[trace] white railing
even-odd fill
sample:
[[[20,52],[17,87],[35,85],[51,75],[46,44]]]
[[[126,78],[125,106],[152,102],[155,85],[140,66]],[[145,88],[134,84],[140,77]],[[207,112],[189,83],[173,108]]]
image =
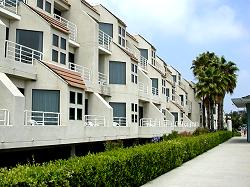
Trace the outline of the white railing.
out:
[[[13,13],[17,14],[17,12],[18,0],[0,0],[0,7],[1,7]]]
[[[1,125],[8,126],[9,124],[9,111],[6,109],[0,109],[0,127]]]
[[[158,88],[152,87],[152,94],[154,95],[158,95]]]
[[[173,127],[174,125],[174,121],[170,120],[163,120],[163,126],[166,127]]]
[[[148,86],[145,85],[141,82],[139,82],[138,85],[139,89],[139,93],[147,95],[148,93]]]
[[[77,26],[73,23],[66,19],[56,14],[54,14],[54,18],[60,22],[68,28],[70,32],[69,36],[70,40],[76,41],[77,39]]]
[[[141,56],[140,57],[140,64],[139,62],[140,67],[146,71],[147,71],[147,67],[148,61],[145,57]]]
[[[6,58],[10,60],[33,65],[33,60],[36,59],[38,60],[42,60],[43,57],[43,53],[41,52],[28,47],[15,43],[7,40],[6,43]]]
[[[30,111],[26,110],[25,113],[25,125],[29,125],[33,126],[38,125],[57,125],[57,126],[61,125],[60,122],[60,113],[52,112],[34,111]]]
[[[166,96],[166,101],[168,104],[170,100],[169,96]]]
[[[101,126],[105,126],[105,118],[104,116],[94,115],[85,115],[84,118],[84,125],[87,126],[94,126],[92,127]]]
[[[98,82],[101,86],[102,85],[106,86],[108,83],[108,76],[106,74],[99,72],[98,73]]]
[[[113,126],[127,126],[127,118],[125,117],[113,117]]]
[[[80,73],[85,81],[91,82],[91,70],[90,72],[89,68],[81,66],[82,65],[78,65],[74,63],[69,62],[69,64],[68,68],[73,71]]]
[[[153,127],[160,126],[160,121],[158,119],[148,118],[144,118],[140,119],[140,125],[139,123],[140,126]]]
[[[100,30],[99,31],[99,45],[104,48],[110,51],[111,51],[110,45],[112,41],[112,37],[111,37],[107,34],[104,32]]]

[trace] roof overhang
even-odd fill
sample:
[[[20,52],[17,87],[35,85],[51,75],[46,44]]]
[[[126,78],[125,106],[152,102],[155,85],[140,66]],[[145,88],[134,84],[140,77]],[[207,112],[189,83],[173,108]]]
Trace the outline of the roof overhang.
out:
[[[240,98],[233,98],[232,101],[236,106],[236,107],[241,108],[245,108],[246,106],[246,104],[250,103],[250,95]]]

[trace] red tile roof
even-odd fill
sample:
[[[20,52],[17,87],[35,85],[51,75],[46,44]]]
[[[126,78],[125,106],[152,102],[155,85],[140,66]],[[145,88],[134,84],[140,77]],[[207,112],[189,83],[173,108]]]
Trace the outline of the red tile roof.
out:
[[[44,64],[55,73],[71,86],[74,87],[75,87],[86,90],[85,84],[80,73],[75,72],[65,68],[60,67],[56,65],[54,65],[50,63],[43,62],[43,64]]]
[[[65,33],[69,34],[69,30],[65,25],[54,18],[45,14],[46,13],[43,13],[32,7],[28,6],[29,7],[40,16],[46,21],[53,27]]]

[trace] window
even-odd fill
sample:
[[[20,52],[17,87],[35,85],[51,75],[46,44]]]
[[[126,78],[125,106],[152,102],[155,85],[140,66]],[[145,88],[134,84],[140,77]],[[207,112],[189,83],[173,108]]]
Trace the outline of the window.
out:
[[[71,104],[75,104],[76,103],[75,100],[75,92],[70,91],[70,102]]]
[[[138,119],[138,112],[137,114],[138,108],[138,104],[134,103],[131,103],[131,111],[132,115],[131,113],[131,119],[132,123],[137,123]]]
[[[65,65],[66,63],[66,54],[61,52],[60,55],[60,63]]]
[[[42,10],[43,8],[43,0],[37,0],[37,7],[41,8]]]
[[[82,97],[83,97],[82,93],[77,93],[77,104],[82,105],[83,104],[82,99],[83,101]]]
[[[67,50],[66,49],[66,39],[65,39],[61,37],[61,49]]]
[[[109,83],[112,84],[126,84],[126,64],[125,62],[111,61],[109,63]]]
[[[131,82],[135,83],[136,85],[137,83],[138,78],[137,71],[138,71],[137,68],[138,68],[137,65],[133,64],[131,64]]]
[[[155,65],[155,52],[156,54],[155,50],[152,50],[151,55],[151,63],[154,67]]]
[[[125,45],[126,42],[124,41],[126,41],[125,36],[125,32],[126,34],[125,28],[124,28],[120,26],[118,28],[119,33],[118,31],[118,40],[119,44],[123,47],[125,47],[126,43]]]
[[[58,62],[58,51],[54,50],[53,48],[52,51],[52,61],[57,62]]]
[[[177,81],[176,76],[177,75],[172,75],[174,83],[175,82]]]
[[[70,105],[69,112],[69,120],[82,120],[83,118],[82,119],[83,111],[82,107],[83,101],[83,94],[79,92],[70,91],[69,94],[69,101]]]
[[[148,59],[148,49],[139,49],[140,53],[140,55],[147,59]]]
[[[68,56],[68,60],[69,62],[74,63],[75,60],[73,59],[75,59],[74,54],[69,52]]]
[[[75,108],[69,108],[69,120],[75,120]]]
[[[99,27],[102,32],[103,30],[103,32],[111,37],[113,37],[113,24],[107,23],[99,23]]]
[[[152,86],[152,94],[154,95],[158,95],[158,78],[151,78]]]
[[[109,103],[112,108],[113,108],[113,116],[116,117],[126,117],[126,103],[119,103],[115,102],[111,102]]]
[[[57,35],[53,34],[53,43],[52,44],[57,47],[59,46],[59,37]]]
[[[49,13],[51,13],[51,3],[47,1],[45,3],[45,11]]]
[[[60,62],[60,64],[64,64],[65,66],[66,62],[66,52],[67,44],[66,39],[55,34],[53,34],[52,39],[52,61],[56,62]],[[59,57],[59,52],[60,54],[60,60]]]

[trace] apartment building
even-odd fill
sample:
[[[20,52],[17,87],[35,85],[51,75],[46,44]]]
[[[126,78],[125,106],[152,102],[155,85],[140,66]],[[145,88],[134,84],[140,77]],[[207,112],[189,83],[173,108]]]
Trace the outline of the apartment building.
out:
[[[120,139],[143,138],[150,138],[168,133],[173,130],[184,131],[192,131],[199,125],[200,117],[199,103],[195,98],[194,83],[185,80],[175,68],[169,65],[157,55],[157,49],[141,35],[132,35],[127,30],[127,24],[102,5],[93,6],[83,0],[32,0],[24,1],[2,0],[0,4],[0,137],[0,149],[22,148],[44,146],[60,145]]]

